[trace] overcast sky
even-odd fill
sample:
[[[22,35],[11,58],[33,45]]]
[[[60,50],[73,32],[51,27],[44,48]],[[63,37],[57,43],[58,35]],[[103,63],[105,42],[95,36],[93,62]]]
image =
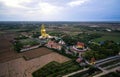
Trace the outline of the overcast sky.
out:
[[[0,0],[0,21],[120,21],[120,0]]]

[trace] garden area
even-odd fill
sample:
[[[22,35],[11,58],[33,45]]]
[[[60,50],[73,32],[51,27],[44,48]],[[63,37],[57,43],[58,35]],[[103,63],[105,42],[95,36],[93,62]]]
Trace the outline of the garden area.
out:
[[[32,73],[33,77],[62,77],[62,76],[75,71],[82,69],[82,67],[80,67],[78,63],[77,63],[73,60],[69,60],[71,61],[68,61],[64,63],[60,64],[60,63],[54,61],[49,63],[43,67],[36,71]]]

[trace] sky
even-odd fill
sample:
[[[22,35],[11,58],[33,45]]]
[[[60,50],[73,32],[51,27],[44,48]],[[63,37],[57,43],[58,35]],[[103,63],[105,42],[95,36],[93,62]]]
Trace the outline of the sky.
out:
[[[0,0],[0,21],[120,21],[120,0]]]

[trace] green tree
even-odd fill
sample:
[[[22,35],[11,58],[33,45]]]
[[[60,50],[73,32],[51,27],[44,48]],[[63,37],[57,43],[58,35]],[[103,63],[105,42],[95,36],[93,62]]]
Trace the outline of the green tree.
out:
[[[14,48],[15,50],[19,52],[20,52],[21,48],[22,50],[23,44],[18,41],[16,43],[15,41]]]

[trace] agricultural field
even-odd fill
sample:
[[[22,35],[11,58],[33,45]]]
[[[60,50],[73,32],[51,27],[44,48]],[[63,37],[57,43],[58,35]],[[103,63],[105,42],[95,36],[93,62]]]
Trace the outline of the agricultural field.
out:
[[[98,42],[107,40],[111,40],[115,42],[120,42],[120,33],[118,32],[108,32],[110,33],[106,32],[100,32],[98,33],[103,34],[103,36],[99,38],[93,39],[94,42]]]
[[[60,77],[64,75],[72,72],[75,71],[82,69],[82,67],[80,67],[77,63],[72,60],[68,61],[64,63],[60,64],[60,63],[54,61],[49,63],[40,69],[34,72],[33,72],[32,76],[33,74],[33,77],[58,77],[59,76]],[[45,73],[44,74],[44,72],[45,72]]]
[[[49,63],[50,62],[55,61],[59,63],[63,63],[70,60],[69,58],[63,56],[53,52],[52,53],[40,56],[33,59],[28,60],[26,61],[25,59],[21,58],[14,59],[7,62],[1,63],[0,64],[0,68],[3,70],[0,70],[0,77],[34,77],[32,76],[32,72],[33,72],[38,69],[43,67],[45,65]],[[36,55],[32,53],[30,53],[33,55]],[[35,53],[37,54],[36,51]],[[43,52],[44,54],[44,51]]]
[[[53,53],[53,51],[44,47],[40,47],[40,48],[35,49],[27,51],[28,52],[20,53],[23,54],[24,59],[27,60],[28,60],[39,57],[52,53]]]
[[[114,36],[116,37],[112,36],[103,36],[103,37],[95,39],[92,41],[98,42],[108,40],[112,40],[116,42],[120,42],[120,36]]]

